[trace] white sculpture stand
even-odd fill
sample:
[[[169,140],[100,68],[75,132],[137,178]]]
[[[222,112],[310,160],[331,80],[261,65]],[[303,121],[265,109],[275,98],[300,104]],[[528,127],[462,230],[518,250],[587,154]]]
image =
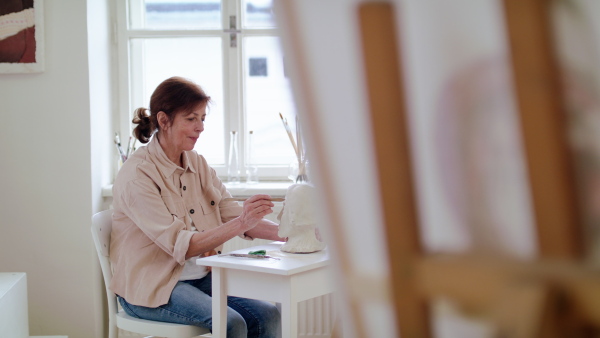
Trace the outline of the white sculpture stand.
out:
[[[315,208],[313,204],[315,200],[314,195],[314,187],[309,184],[293,184],[288,188],[283,208],[281,212],[277,217],[280,222],[278,234],[281,237],[288,237],[287,242],[281,247],[281,251],[292,253],[310,253],[320,251],[324,249],[326,245],[316,238],[316,225]]]

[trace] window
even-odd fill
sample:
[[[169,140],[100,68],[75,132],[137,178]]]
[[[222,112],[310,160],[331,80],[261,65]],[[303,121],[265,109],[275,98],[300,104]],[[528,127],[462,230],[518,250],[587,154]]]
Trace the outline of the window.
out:
[[[205,126],[205,130],[196,144],[196,151],[204,156],[222,178],[227,178],[230,132],[237,131],[238,139],[239,168],[243,181],[247,164],[258,167],[258,177],[263,180],[287,180],[289,165],[295,161],[295,155],[280,118],[280,112],[293,127],[295,112],[289,81],[284,71],[284,61],[275,25],[271,0],[130,0],[126,1],[115,1],[118,15],[117,26],[119,63],[120,103],[120,126],[121,134],[129,135],[133,110],[138,107],[148,107],[151,93],[161,81],[172,76],[182,76],[191,79],[202,86],[212,100]],[[253,139],[251,148],[248,141],[251,131]]]

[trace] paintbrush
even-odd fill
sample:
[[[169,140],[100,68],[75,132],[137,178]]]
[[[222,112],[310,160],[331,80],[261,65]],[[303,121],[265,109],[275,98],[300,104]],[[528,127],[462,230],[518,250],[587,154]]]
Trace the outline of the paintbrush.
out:
[[[279,115],[281,119],[285,129],[291,142],[295,152],[298,158],[300,158],[298,150],[297,145],[294,139],[290,128],[286,121],[283,117],[281,113],[279,113]]]
[[[300,117],[296,116],[296,136],[299,158],[299,164],[303,163],[304,161],[304,153],[303,142],[301,134],[301,129],[300,125],[299,118]]]
[[[230,198],[225,198],[222,200],[227,201],[238,201],[242,202],[247,200],[249,198],[241,197],[232,197]],[[280,202],[285,201],[285,198],[271,198],[270,201],[276,202]]]
[[[126,154],[125,154],[127,158],[129,157],[130,153],[132,138],[132,136],[129,136],[129,138],[126,150]]]
[[[133,153],[135,151],[135,147],[137,139],[138,138],[133,138],[133,141],[131,145],[130,153]]]
[[[120,138],[118,133],[115,133],[115,137],[114,141],[122,162],[124,163],[127,159],[127,157],[123,151],[121,145]]]

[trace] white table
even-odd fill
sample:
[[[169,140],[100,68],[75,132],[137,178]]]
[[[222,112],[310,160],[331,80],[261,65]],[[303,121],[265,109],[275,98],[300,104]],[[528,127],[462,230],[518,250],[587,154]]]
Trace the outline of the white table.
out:
[[[212,327],[213,337],[226,337],[226,312],[227,306],[226,295],[270,301],[278,303],[282,318],[282,338],[294,337],[298,336],[297,310],[299,302],[333,292],[333,284],[330,279],[329,266],[329,256],[326,249],[319,252],[307,254],[292,254],[279,251],[283,242],[274,242],[269,244],[234,251],[230,253],[246,253],[257,250],[266,250],[268,255],[280,258],[279,260],[267,259],[244,258],[228,256],[212,256],[198,259],[197,264],[212,267],[212,306],[213,318]]]

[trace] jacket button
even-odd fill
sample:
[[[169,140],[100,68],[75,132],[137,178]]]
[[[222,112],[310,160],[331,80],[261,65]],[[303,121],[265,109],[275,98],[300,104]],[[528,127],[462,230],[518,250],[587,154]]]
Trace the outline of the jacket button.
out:
[[[185,191],[186,190],[186,186],[183,186],[183,190]]]
[[[215,205],[215,202],[213,201],[211,201],[211,205]]]
[[[193,209],[191,209],[190,212],[190,214],[194,214],[195,210]]]

